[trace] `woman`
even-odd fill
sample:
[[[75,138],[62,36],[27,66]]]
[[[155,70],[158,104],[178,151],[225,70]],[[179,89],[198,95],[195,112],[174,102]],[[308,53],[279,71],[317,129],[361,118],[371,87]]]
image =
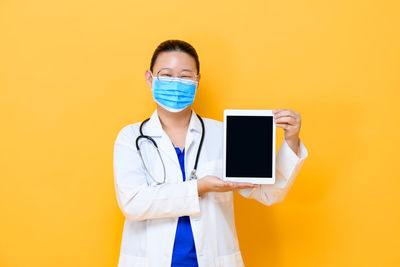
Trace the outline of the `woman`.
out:
[[[223,131],[221,122],[197,116],[191,107],[200,78],[200,66],[198,56],[194,48],[188,43],[177,40],[169,40],[160,44],[155,51],[151,60],[150,69],[145,72],[146,81],[152,92],[157,108],[148,121],[131,124],[121,129],[116,139],[114,149],[114,173],[116,194],[119,206],[126,218],[124,225],[119,262],[119,267],[148,266],[160,267],[167,266],[198,266],[202,267],[223,266],[244,266],[240,251],[234,222],[233,205],[233,190],[237,190],[243,196],[255,199],[268,206],[283,200],[308,154],[306,149],[299,138],[299,133],[301,121],[299,113],[288,109],[277,109],[273,111],[276,125],[284,129],[285,138],[276,155],[276,183],[267,185],[255,185],[247,183],[221,181],[222,173],[222,145]],[[197,169],[196,173],[197,179],[191,179],[190,171]],[[146,137],[137,139],[141,131]],[[159,156],[155,151],[155,144],[159,148]],[[195,169],[197,155],[199,163]]]

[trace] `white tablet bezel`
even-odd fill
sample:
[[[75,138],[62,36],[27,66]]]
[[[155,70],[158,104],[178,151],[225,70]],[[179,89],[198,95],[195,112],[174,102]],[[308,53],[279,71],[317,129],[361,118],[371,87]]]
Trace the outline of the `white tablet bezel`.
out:
[[[226,177],[226,146],[227,128],[226,123],[227,125],[227,116],[273,116],[272,110],[259,110],[237,109],[225,109],[223,115],[224,138],[223,141],[223,180],[229,181],[240,182],[246,182],[256,184],[275,184],[275,165],[276,157],[275,153],[276,145],[276,124],[273,119],[273,130],[272,161],[272,177],[268,178],[256,177],[258,178],[250,177]]]

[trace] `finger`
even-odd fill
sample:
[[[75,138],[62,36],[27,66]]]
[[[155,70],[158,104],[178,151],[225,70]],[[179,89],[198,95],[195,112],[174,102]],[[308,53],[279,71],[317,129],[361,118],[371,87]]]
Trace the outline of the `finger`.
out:
[[[287,118],[291,118],[295,120],[297,122],[299,119],[300,118],[292,114],[289,115],[275,116],[274,117],[274,121],[278,120],[276,119]]]
[[[220,188],[223,189],[228,189],[230,190],[234,188],[235,187],[234,182],[228,181],[222,181],[221,185],[220,183]]]
[[[245,182],[234,182],[235,186],[243,186],[252,187],[257,186],[256,184]]]
[[[274,113],[274,118],[277,118],[285,116],[290,116],[296,118],[297,118],[297,116],[296,112],[292,111],[293,110],[289,110],[285,109],[287,110],[281,110],[281,111],[276,113],[275,115]]]
[[[254,188],[258,186],[256,184],[241,182],[235,182],[234,185],[234,189],[239,189]]]
[[[233,187],[235,183],[231,181],[226,181],[225,184],[226,182],[226,186]]]
[[[254,188],[258,186],[255,184],[244,182],[237,182],[227,181],[223,181],[223,183],[220,188],[222,190],[231,190],[245,188]]]
[[[250,183],[243,183],[239,182],[225,181],[224,185],[221,188],[220,186],[220,190],[225,191],[231,191],[235,189],[248,188],[253,187],[254,186]]]
[[[240,189],[251,188],[255,188],[259,186],[255,184],[245,184],[243,185],[237,185],[236,184],[235,189]]]
[[[237,186],[236,185],[235,190],[246,189],[250,189],[248,188],[252,189],[257,187],[257,185],[250,186],[240,185],[241,186]]]
[[[271,111],[275,114],[280,112],[281,111],[285,109],[274,109]]]
[[[295,118],[287,116],[288,117],[283,117],[276,119],[275,120],[276,123],[287,123],[291,125],[295,125],[297,124],[297,120]]]
[[[288,130],[292,127],[294,127],[294,126],[284,123],[280,124],[276,124],[276,126],[282,128],[286,130]]]

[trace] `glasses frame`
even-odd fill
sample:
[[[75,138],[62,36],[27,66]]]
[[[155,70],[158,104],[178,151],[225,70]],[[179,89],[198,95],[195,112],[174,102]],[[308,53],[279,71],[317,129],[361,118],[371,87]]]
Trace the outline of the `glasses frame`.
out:
[[[170,80],[168,81],[161,79],[160,78],[160,72],[166,69],[167,68],[162,68],[164,69],[160,69],[157,73],[157,77],[153,76],[153,74],[151,70],[150,72],[151,74],[153,79],[156,78],[161,83],[165,84],[172,81],[178,81],[187,86],[193,85],[194,84],[198,84],[199,77],[200,75],[192,71],[189,72],[192,72],[194,74],[195,80],[182,79],[181,77],[176,77],[174,76],[170,77],[166,77],[164,78]]]

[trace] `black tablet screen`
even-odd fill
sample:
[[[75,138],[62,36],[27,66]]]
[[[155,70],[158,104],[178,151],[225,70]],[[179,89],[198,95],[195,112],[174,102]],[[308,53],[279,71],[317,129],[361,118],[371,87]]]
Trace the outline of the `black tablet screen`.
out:
[[[273,155],[273,116],[227,116],[226,127],[226,175],[227,177],[272,178],[272,173],[273,169],[272,165]]]

